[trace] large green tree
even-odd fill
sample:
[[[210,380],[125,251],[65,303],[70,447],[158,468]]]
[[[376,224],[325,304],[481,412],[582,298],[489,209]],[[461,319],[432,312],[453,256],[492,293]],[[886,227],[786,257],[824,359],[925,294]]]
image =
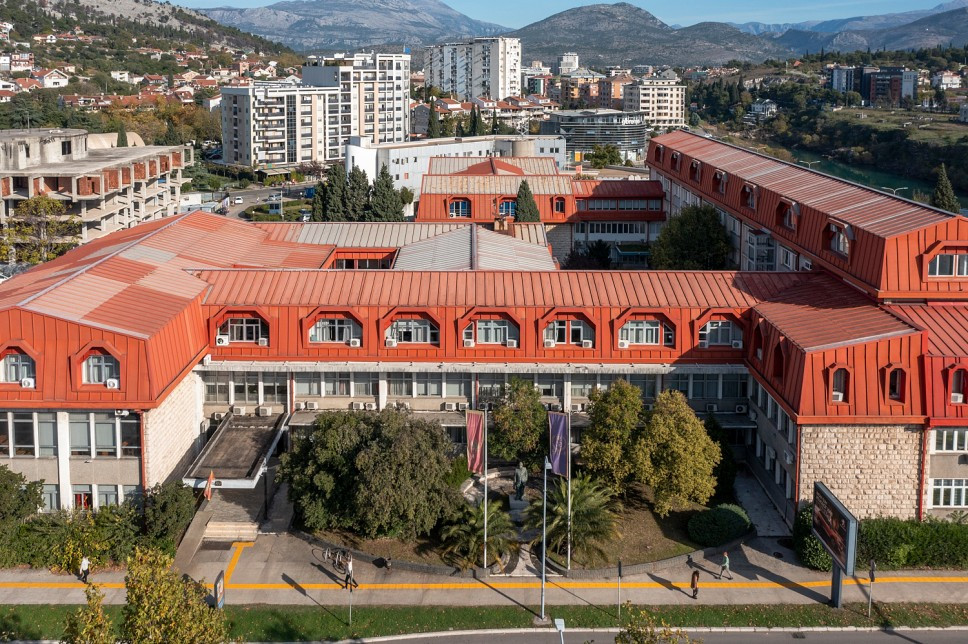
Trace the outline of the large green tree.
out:
[[[373,184],[371,203],[372,218],[377,221],[399,222],[404,220],[404,205],[400,193],[394,186],[393,179],[386,165],[384,164]]]
[[[484,557],[484,503],[474,505],[464,505],[441,530],[441,539],[444,545],[444,555],[450,560],[454,561],[462,568],[482,565]],[[501,557],[510,551],[516,536],[516,531],[509,515],[499,503],[490,502],[487,508],[487,565],[501,565]]]
[[[608,390],[595,389],[590,395],[589,426],[583,433],[581,455],[584,468],[614,492],[624,495],[636,476],[635,464],[630,456],[642,433],[642,412],[643,406],[640,389],[620,379],[612,383]]]
[[[13,249],[17,261],[33,264],[49,261],[77,246],[80,240],[81,228],[80,219],[75,215],[67,213],[64,203],[45,195],[38,195],[19,202],[12,216],[7,219],[7,226],[3,233],[6,238],[6,245]]]
[[[622,165],[622,158],[619,150],[614,144],[607,144],[603,146],[596,144],[591,152],[585,153],[584,158],[593,168],[600,169],[610,165]]]
[[[312,221],[320,222],[325,220],[325,214],[327,186],[325,182],[320,181],[315,185],[311,207],[312,212],[311,217]]]
[[[642,436],[636,443],[632,454],[638,478],[652,489],[654,511],[660,516],[666,516],[674,508],[683,506],[690,502],[705,503],[712,497],[716,486],[714,471],[721,458],[720,447],[709,436],[703,424],[690,407],[684,395],[677,390],[667,390],[658,395]]]
[[[503,397],[497,402],[492,414],[493,428],[488,437],[488,450],[500,458],[513,461],[520,460],[534,467],[542,462],[544,451],[542,441],[548,434],[547,411],[540,399],[540,393],[532,382],[514,377],[505,387]]]
[[[85,590],[87,605],[69,614],[65,630],[64,641],[70,644],[113,644],[117,641],[114,636],[112,624],[103,608],[104,594],[96,584],[88,584]]]
[[[527,180],[523,180],[519,186],[516,201],[516,211],[515,220],[518,222],[530,222],[535,223],[540,222],[540,214],[532,192]]]
[[[431,139],[440,138],[442,135],[442,129],[440,119],[436,109],[435,103],[432,101],[429,106],[430,108],[428,119],[427,139]]]
[[[125,123],[121,119],[118,130],[117,134],[117,138],[116,147],[121,148],[128,147],[128,141]]]
[[[720,222],[716,209],[711,206],[685,206],[680,210],[679,214],[670,218],[651,247],[651,268],[662,270],[722,270],[727,268],[730,250],[729,236],[725,228]]]
[[[347,220],[346,198],[347,190],[347,179],[344,165],[340,163],[335,163],[327,169],[325,182],[326,186],[323,198],[322,221],[339,222]]]
[[[931,205],[937,208],[954,213],[959,213],[961,208],[947,174],[946,168],[943,163],[938,170],[937,175],[937,182],[933,193],[931,197]]]
[[[172,558],[158,550],[138,549],[129,561],[125,579],[126,603],[123,609],[122,640],[147,644],[166,644],[170,642],[192,642],[196,644],[220,644],[228,641],[228,629],[223,611],[209,607],[206,601],[209,592],[202,583],[182,576],[171,569]]]
[[[607,562],[606,545],[619,537],[618,524],[621,506],[615,498],[613,491],[586,475],[573,476],[571,487],[571,547],[573,555],[583,563]],[[566,553],[568,542],[568,481],[559,477],[548,492],[547,537],[548,549],[562,555]],[[540,532],[544,516],[542,499],[536,499],[528,506],[526,526]]]
[[[36,513],[43,504],[42,487],[42,482],[30,482],[21,474],[10,470],[7,465],[0,464],[0,528],[18,524]]]
[[[408,413],[386,410],[380,413],[324,412],[318,416],[315,425],[308,433],[294,436],[292,450],[283,455],[278,477],[290,484],[289,495],[304,523],[312,529],[340,528],[353,530],[365,536],[396,536],[411,537],[427,534],[457,506],[457,494],[446,480],[452,466],[448,454],[451,447],[449,439],[438,424],[418,419]]]
[[[350,221],[367,221],[371,219],[371,187],[365,171],[358,166],[354,166],[350,172],[346,186],[345,201],[346,218]]]

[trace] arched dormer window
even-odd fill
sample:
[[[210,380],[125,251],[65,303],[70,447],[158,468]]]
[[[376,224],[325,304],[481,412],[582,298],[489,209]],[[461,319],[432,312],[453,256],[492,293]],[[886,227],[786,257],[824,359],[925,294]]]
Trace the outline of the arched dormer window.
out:
[[[568,344],[590,349],[594,347],[595,335],[594,328],[586,321],[575,318],[559,318],[549,322],[545,328],[543,336],[545,348],[553,348],[559,344]]]
[[[93,350],[84,360],[82,364],[82,380],[84,384],[97,385],[103,385],[110,389],[120,389],[120,364],[117,358],[102,350]]]
[[[516,211],[517,203],[516,199],[510,198],[505,198],[500,201],[499,206],[499,215],[502,217],[512,217],[516,216]]]
[[[308,337],[309,343],[336,343],[345,344],[356,347],[360,346],[362,335],[362,328],[355,320],[345,317],[328,316],[317,319],[310,328]]]
[[[742,348],[742,337],[743,333],[741,328],[731,320],[721,319],[709,320],[699,331],[699,348],[705,348],[711,346],[725,346],[738,348]]]
[[[966,369],[962,368],[956,368],[950,372],[950,395],[949,399],[951,404],[965,404]]]
[[[216,346],[226,346],[232,344],[256,344],[260,346],[268,346],[269,336],[269,328],[267,322],[261,318],[256,316],[239,314],[228,317],[219,325],[216,340]]]
[[[756,360],[762,363],[763,359],[764,334],[759,325],[753,328],[752,341],[752,354]]]
[[[748,183],[744,183],[741,193],[741,202],[744,207],[755,210],[757,203],[757,191],[755,185]]]
[[[781,226],[792,231],[797,229],[797,220],[799,217],[799,205],[794,202],[789,202],[784,200],[778,204],[776,212],[776,224],[779,228]]]
[[[841,367],[834,369],[831,378],[831,394],[830,399],[832,403],[844,403],[848,402],[848,398],[850,375],[846,368]]]
[[[449,218],[470,218],[472,213],[471,204],[470,200],[461,198],[451,200],[448,206]]]
[[[785,371],[785,357],[781,345],[779,343],[774,347],[772,361],[772,377],[776,383],[782,383]]]
[[[694,160],[690,163],[689,176],[690,180],[696,183],[701,183],[702,175],[702,164],[699,160]]]
[[[720,194],[725,194],[726,192],[728,177],[727,173],[723,171],[717,171],[714,173],[713,180],[714,190]]]
[[[675,331],[673,326],[662,320],[654,318],[629,320],[619,329],[619,348],[623,348],[623,342],[626,347],[630,345],[649,345],[669,347],[675,347]]]
[[[16,348],[12,348],[4,353],[0,370],[0,382],[14,384],[18,384],[26,388],[33,388],[36,376],[36,364],[32,357]]]
[[[662,145],[656,145],[654,152],[654,161],[658,164],[662,164],[664,160],[665,154],[665,147]]]
[[[462,335],[464,346],[468,348],[473,347],[477,344],[492,345],[502,345],[512,348],[517,348],[520,340],[520,331],[517,325],[512,320],[496,317],[485,317],[470,322],[463,330]]]
[[[892,367],[887,370],[886,387],[887,398],[889,402],[898,403],[902,403],[905,401],[907,385],[907,374],[904,368],[898,367]]]
[[[561,197],[555,197],[553,200],[553,212],[557,215],[565,215],[565,199]]]
[[[828,244],[828,248],[833,252],[845,258],[849,256],[850,248],[850,244],[854,237],[852,229],[848,226],[833,222],[829,222],[826,233]]]
[[[671,161],[672,169],[677,172],[681,171],[681,153],[677,152],[673,152],[671,156]]]
[[[418,317],[402,317],[394,320],[388,327],[385,334],[386,347],[395,347],[398,343],[413,344],[439,344],[439,329],[431,320]]]

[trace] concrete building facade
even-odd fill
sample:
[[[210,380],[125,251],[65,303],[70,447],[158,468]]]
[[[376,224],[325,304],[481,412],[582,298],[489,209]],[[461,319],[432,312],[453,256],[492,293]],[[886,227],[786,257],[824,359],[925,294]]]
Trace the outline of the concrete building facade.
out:
[[[643,112],[633,112],[605,109],[597,110],[563,110],[550,113],[549,119],[541,123],[541,135],[561,135],[565,140],[570,160],[579,161],[584,153],[591,152],[595,146],[611,144],[616,146],[624,159],[638,160],[642,157],[649,127],[648,120]]]
[[[624,99],[624,110],[628,112],[641,112],[652,129],[660,130],[686,126],[685,86],[676,78],[649,77],[630,84],[625,88]]]
[[[480,37],[468,41],[429,46],[425,48],[425,86],[436,87],[446,93],[454,93],[460,101],[481,97],[498,99],[521,94],[521,44],[518,38],[490,37]]]

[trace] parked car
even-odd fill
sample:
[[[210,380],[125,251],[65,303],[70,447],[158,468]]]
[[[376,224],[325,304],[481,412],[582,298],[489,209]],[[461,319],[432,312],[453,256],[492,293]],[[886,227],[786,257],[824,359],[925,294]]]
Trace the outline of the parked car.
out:
[[[233,203],[236,205],[243,204],[244,201],[242,196],[236,196]]]

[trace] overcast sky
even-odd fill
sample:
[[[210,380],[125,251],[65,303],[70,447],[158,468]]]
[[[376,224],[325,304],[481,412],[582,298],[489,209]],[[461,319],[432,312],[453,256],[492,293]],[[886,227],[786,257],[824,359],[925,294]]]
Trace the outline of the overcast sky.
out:
[[[754,21],[775,23],[851,17],[861,15],[872,15],[931,8],[947,0],[816,0],[812,3],[808,0],[735,0],[727,3],[722,0],[656,1],[630,0],[631,4],[644,8],[668,24],[688,25],[703,21],[738,22]],[[499,0],[443,0],[446,4],[473,18],[516,28],[537,21],[568,8],[595,3],[581,0]],[[232,6],[237,7],[272,5],[275,0],[172,0],[174,4],[192,7]]]

